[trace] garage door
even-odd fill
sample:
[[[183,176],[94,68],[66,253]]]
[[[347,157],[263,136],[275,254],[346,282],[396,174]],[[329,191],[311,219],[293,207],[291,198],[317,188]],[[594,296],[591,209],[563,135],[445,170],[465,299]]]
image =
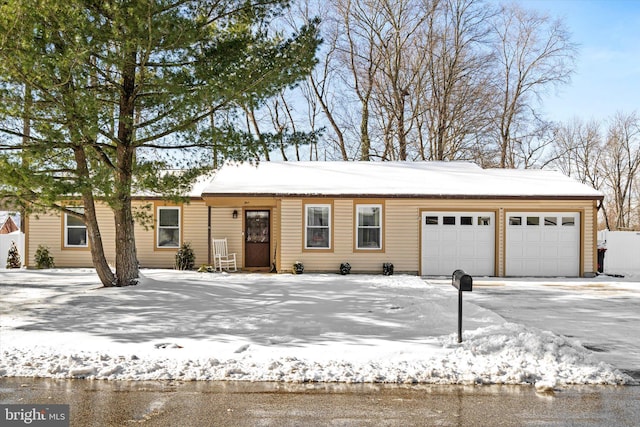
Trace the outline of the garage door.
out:
[[[421,271],[423,275],[450,275],[457,269],[464,269],[469,275],[486,276],[495,276],[495,212],[422,212],[422,250]]]
[[[545,213],[533,212],[509,212],[506,216],[506,261],[505,274],[509,276],[579,276],[580,244],[580,216],[578,212],[549,212]]]

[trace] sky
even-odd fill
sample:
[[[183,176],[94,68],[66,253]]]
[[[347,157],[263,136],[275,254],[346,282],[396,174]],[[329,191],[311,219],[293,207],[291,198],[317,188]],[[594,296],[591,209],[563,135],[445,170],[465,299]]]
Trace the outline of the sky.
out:
[[[523,5],[548,13],[552,16],[564,19],[572,36],[573,43],[578,44],[579,54],[574,75],[570,84],[561,88],[557,94],[550,94],[544,103],[549,119],[556,121],[565,121],[577,117],[587,120],[606,120],[618,112],[630,113],[634,111],[640,112],[640,1],[636,0],[519,0]]]
[[[554,313],[537,307],[538,327],[507,321],[496,312],[464,299],[462,341],[458,344],[457,327],[458,294],[447,279],[425,281],[416,276],[400,275],[279,274],[203,273],[192,271],[142,269],[140,284],[126,288],[102,288],[93,269],[0,270],[0,376],[104,379],[115,380],[227,380],[301,382],[476,384],[528,384],[545,393],[570,384],[635,384],[635,380],[597,356],[618,354],[618,365],[637,366],[633,351],[597,353],[586,348],[594,334],[629,342],[628,331],[618,328],[612,332],[608,322],[588,321],[570,337],[553,333],[545,321],[554,318]],[[568,305],[572,298],[588,298],[586,303],[599,308],[602,290],[633,301],[640,297],[637,280],[598,277],[596,284],[578,279],[557,279],[529,284],[523,280],[500,278],[474,279],[474,295],[486,279],[488,285],[524,290],[528,286],[545,286],[549,291],[561,286],[581,289],[564,297]],[[637,339],[627,345],[637,349]]]

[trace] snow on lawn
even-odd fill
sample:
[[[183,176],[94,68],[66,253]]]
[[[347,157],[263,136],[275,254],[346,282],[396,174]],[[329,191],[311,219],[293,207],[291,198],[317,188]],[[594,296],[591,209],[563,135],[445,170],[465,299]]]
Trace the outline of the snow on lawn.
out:
[[[630,384],[634,380],[609,365],[597,362],[590,352],[575,341],[545,331],[504,321],[501,317],[474,304],[464,302],[463,343],[457,344],[457,291],[452,287],[432,286],[415,276],[395,276],[312,274],[290,275],[199,273],[168,270],[142,270],[143,277],[137,286],[125,288],[102,288],[93,269],[56,269],[52,270],[0,270],[0,376],[22,376],[138,380],[172,379],[189,380],[234,380],[304,382],[366,382],[468,384],[534,384],[541,390],[569,384]]]

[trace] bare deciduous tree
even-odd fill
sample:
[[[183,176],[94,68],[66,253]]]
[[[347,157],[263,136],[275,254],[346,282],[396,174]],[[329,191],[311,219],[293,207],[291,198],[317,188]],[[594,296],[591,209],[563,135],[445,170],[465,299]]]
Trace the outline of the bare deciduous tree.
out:
[[[433,3],[433,7],[425,34],[425,51],[427,59],[426,73],[429,83],[425,96],[428,136],[430,144],[430,159],[447,160],[469,157],[465,144],[486,127],[489,107],[493,100],[489,88],[488,80],[492,63],[491,53],[482,48],[487,44],[488,28],[486,24],[493,12],[481,2],[474,0],[440,0]]]
[[[601,124],[595,120],[586,122],[577,117],[566,123],[556,125],[553,131],[553,145],[547,160],[543,163],[542,167],[553,166],[566,175],[574,178],[583,183],[588,184],[597,189],[602,189],[604,180],[603,147],[603,140],[601,132]],[[606,228],[610,228],[608,223],[607,204],[602,201],[599,206]]]
[[[554,86],[568,82],[572,73],[576,47],[570,41],[569,34],[562,22],[523,8],[514,3],[503,7],[494,20],[493,29],[496,38],[495,47],[499,73],[495,83],[495,90],[499,97],[495,117],[495,129],[498,134],[500,150],[500,167],[515,167],[514,145],[522,133],[527,133],[527,123],[535,117],[536,103],[544,92]]]
[[[615,229],[631,229],[631,214],[636,208],[638,201],[633,199],[633,192],[637,174],[640,169],[640,117],[635,113],[627,114],[617,113],[609,124],[606,143],[604,148],[605,184],[612,198],[612,204],[609,214],[613,217],[608,220],[613,223]]]

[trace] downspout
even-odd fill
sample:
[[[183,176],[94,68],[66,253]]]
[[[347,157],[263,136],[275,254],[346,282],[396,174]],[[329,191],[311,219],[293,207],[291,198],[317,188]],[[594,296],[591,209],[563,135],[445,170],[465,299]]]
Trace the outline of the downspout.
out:
[[[208,251],[208,258],[207,265],[212,265],[212,261],[211,256],[212,250],[211,243],[212,245],[211,236],[211,206],[208,206],[208,216],[207,239],[208,245],[207,243]]]

